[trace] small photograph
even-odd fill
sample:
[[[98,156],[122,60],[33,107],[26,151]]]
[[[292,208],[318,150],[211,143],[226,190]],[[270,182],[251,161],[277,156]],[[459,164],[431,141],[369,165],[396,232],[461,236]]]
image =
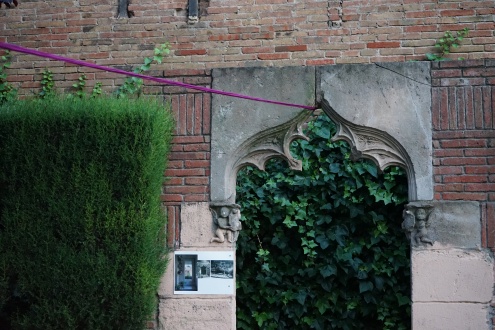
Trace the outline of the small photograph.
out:
[[[184,266],[184,278],[187,280],[192,280],[193,276],[192,278],[193,271],[193,267],[192,263],[187,263],[186,261],[186,264]]]
[[[211,263],[211,277],[218,278],[233,279],[234,271],[233,267],[234,265],[232,260],[212,260]]]
[[[197,271],[197,278],[205,278],[210,277],[211,269],[211,265],[210,260],[198,260],[196,269]]]

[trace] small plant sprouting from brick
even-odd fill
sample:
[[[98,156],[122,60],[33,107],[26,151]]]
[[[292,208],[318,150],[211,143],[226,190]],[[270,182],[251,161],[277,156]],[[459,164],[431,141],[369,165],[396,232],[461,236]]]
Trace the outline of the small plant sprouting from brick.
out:
[[[136,95],[139,97],[142,91],[143,80],[139,78],[133,77],[128,77],[124,82],[124,84],[118,88],[115,94],[118,98],[122,98],[131,95]],[[142,73],[150,70],[151,64],[156,63],[161,64],[164,56],[170,53],[169,43],[165,43],[160,45],[160,47],[154,49],[154,57],[146,57],[143,64],[132,71],[135,73]]]
[[[87,76],[83,73],[78,79],[78,81],[71,86],[75,89],[71,95],[72,96],[77,97],[81,99],[86,97],[85,89],[86,87]],[[90,94],[89,97],[91,98],[95,98],[99,96],[103,93],[102,88],[102,83],[100,82],[96,82],[92,89]]]
[[[10,67],[12,60],[12,56],[10,52],[6,51],[0,58],[0,104],[9,101],[16,99],[17,95],[17,89],[13,87],[13,85],[7,81],[7,75],[6,70]]]
[[[101,95],[102,93],[102,83],[100,82],[96,82],[93,88],[91,93],[90,98],[95,98]]]
[[[45,99],[54,95],[55,93],[55,86],[53,78],[53,72],[48,69],[45,68],[42,74],[41,86],[41,90],[38,96],[42,99]]]
[[[469,28],[465,28],[461,30],[454,33],[450,31],[445,32],[444,36],[438,40],[435,46],[439,51],[436,53],[427,53],[426,56],[427,60],[432,61],[440,61],[449,60],[445,56],[451,53],[452,49],[457,48],[462,40],[467,36],[469,32]],[[461,60],[464,58],[459,58],[457,59]]]
[[[12,84],[7,81],[7,75],[6,70],[11,66],[12,56],[8,50],[0,58],[0,104],[9,101],[17,99],[17,90]],[[128,77],[124,82],[114,93],[117,98],[121,98],[136,94],[139,97],[142,91],[143,80],[135,77]],[[142,73],[149,70],[153,63],[161,64],[164,57],[170,53],[169,43],[165,43],[154,49],[154,56],[145,58],[142,65],[133,70],[134,73]],[[37,95],[38,98],[45,99],[54,96],[56,93],[53,72],[46,68],[42,71],[41,90]],[[87,77],[83,73],[73,85],[74,91],[70,96],[74,96],[83,99],[86,95],[85,90]],[[102,86],[102,82],[96,82],[90,94],[90,98],[95,98],[103,94]]]
[[[87,76],[83,73],[78,79],[78,81],[71,86],[75,89],[73,95],[79,98],[84,98],[86,94],[85,95],[84,89],[86,85]]]

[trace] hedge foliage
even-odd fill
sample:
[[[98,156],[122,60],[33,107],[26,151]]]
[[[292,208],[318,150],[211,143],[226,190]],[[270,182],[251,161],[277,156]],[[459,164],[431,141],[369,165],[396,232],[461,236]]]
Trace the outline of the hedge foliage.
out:
[[[159,198],[174,119],[161,102],[148,99],[135,100],[56,98],[44,100],[31,100],[6,103],[0,107],[0,329],[142,329],[156,307],[156,293],[160,278],[166,266],[164,232],[166,219],[160,208]]]
[[[409,243],[400,229],[402,205],[407,199],[407,184],[405,174],[400,168],[392,167],[380,174],[370,161],[354,162],[350,160],[350,149],[347,143],[329,141],[336,128],[325,115],[310,123],[306,133],[311,140],[293,142],[293,154],[303,162],[302,172],[289,170],[283,161],[269,163],[265,172],[250,167],[246,168],[238,175],[237,202],[242,206],[243,226],[237,245],[237,323],[239,329],[410,329],[410,276]]]

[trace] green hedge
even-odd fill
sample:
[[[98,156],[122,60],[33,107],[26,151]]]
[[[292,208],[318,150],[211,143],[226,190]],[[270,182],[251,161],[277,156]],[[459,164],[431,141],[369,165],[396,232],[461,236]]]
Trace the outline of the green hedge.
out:
[[[47,100],[28,100],[5,104],[0,107],[0,329],[142,329],[156,308],[156,293],[160,278],[166,266],[164,232],[166,219],[160,208],[159,196],[170,143],[173,120],[169,110],[158,101],[147,99],[136,100],[54,98]]]
[[[410,329],[410,287],[409,244],[401,229],[401,212],[407,197],[407,185],[405,173],[397,167],[388,168],[384,173],[378,173],[376,166],[368,161],[355,162],[350,160],[350,149],[347,143],[329,141],[335,133],[335,127],[325,115],[310,124],[307,133],[309,141],[299,140],[293,143],[293,154],[304,162],[302,171],[290,171],[284,162],[270,162],[265,173],[249,166],[238,175],[237,201],[242,206],[243,226],[237,244],[237,325],[239,329],[322,329],[388,329]]]

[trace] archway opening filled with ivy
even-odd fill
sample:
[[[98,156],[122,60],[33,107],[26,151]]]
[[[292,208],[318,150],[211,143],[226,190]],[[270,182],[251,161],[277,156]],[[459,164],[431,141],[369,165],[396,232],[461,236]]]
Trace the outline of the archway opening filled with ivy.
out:
[[[326,115],[321,115],[308,124],[305,132],[310,141],[299,140],[292,142],[292,154],[303,162],[303,171],[292,171],[282,160],[271,160],[264,171],[249,166],[240,171],[237,178],[237,203],[241,205],[243,228],[237,242],[237,329],[410,329],[410,268],[409,243],[401,229],[403,203],[407,203],[407,179],[404,169],[392,166],[382,172],[369,160],[351,161],[350,146],[344,142],[332,142],[331,138],[335,133],[335,126]]]

